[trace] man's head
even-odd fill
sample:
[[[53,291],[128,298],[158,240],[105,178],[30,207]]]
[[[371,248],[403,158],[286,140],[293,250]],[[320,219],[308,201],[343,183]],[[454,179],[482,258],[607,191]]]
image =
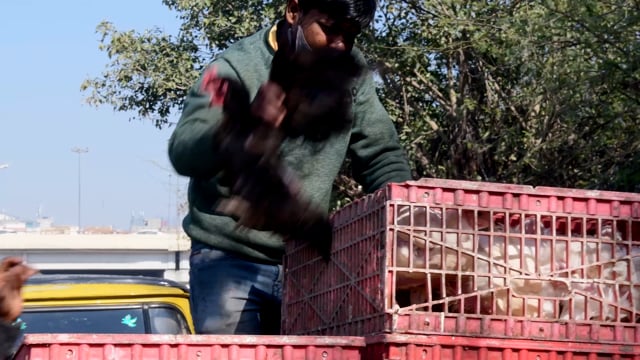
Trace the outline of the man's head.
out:
[[[350,51],[358,34],[369,25],[373,18],[376,8],[376,0],[288,0],[285,17],[287,22],[291,25],[297,37],[297,47],[301,43],[311,49],[331,48],[342,51]]]

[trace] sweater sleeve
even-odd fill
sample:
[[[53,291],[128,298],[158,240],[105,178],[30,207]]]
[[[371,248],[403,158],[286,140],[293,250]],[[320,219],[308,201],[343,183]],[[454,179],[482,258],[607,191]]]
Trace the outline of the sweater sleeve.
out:
[[[20,336],[20,331],[18,328],[14,327],[7,323],[0,321],[0,360],[8,359],[12,355],[15,350],[16,344]]]
[[[181,175],[196,178],[209,178],[215,175],[218,171],[217,155],[214,150],[213,141],[213,134],[223,116],[221,107],[209,107],[210,96],[200,90],[203,79],[202,75],[190,90],[185,100],[181,116],[169,140],[169,158],[176,172]],[[240,80],[238,74],[224,58],[218,58],[208,66],[215,66],[218,76]]]
[[[354,122],[350,142],[349,151],[355,180],[363,186],[363,190],[368,193],[375,191],[390,182],[402,182],[411,180],[411,172],[407,159],[399,142],[398,135],[388,114],[376,94],[372,74],[368,72],[358,88],[354,101]]]

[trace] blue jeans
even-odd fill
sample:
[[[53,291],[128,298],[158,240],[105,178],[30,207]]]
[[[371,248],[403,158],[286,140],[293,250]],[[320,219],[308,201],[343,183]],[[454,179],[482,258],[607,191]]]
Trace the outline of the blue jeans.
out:
[[[192,248],[190,259],[190,305],[196,333],[201,334],[251,334],[278,335],[280,331],[280,320],[283,270],[281,265],[275,265],[256,263],[232,254],[207,247],[198,246]]]

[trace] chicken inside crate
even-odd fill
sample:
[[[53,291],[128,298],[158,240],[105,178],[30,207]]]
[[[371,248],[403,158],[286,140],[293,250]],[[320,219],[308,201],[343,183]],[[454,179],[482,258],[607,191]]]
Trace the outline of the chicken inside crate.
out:
[[[388,299],[400,312],[419,311],[518,317],[561,321],[572,320],[634,323],[640,321],[640,221],[622,220],[598,216],[572,216],[518,211],[512,212],[460,207],[428,206],[397,202],[391,206],[395,221],[389,229],[387,248],[390,263],[388,269],[392,276],[393,299]]]
[[[640,341],[640,247],[640,194],[636,194],[438,179],[424,179],[417,181],[389,185],[346,206],[332,214],[333,240],[330,262],[323,261],[310,245],[288,241],[286,246],[282,317],[282,330],[289,335],[365,335],[376,333],[466,334],[530,338],[629,341]]]

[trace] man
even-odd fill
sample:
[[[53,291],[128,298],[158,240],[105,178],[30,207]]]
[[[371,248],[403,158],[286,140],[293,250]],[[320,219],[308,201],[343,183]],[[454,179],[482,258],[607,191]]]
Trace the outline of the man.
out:
[[[20,328],[16,321],[22,311],[23,306],[21,294],[21,288],[24,282],[32,275],[36,273],[36,270],[24,264],[20,258],[12,257],[8,257],[3,259],[0,265],[0,359],[5,359],[9,357],[13,350],[20,333]]]
[[[191,309],[197,333],[216,334],[279,334],[282,275],[283,239],[270,232],[253,230],[237,231],[234,219],[215,210],[218,204],[229,197],[229,185],[224,183],[212,142],[214,132],[222,117],[222,108],[209,106],[211,97],[201,91],[202,77],[192,89],[185,102],[182,116],[170,140],[169,156],[177,173],[191,178],[189,189],[189,212],[182,224],[192,241],[190,272]],[[277,84],[268,81],[271,61],[278,46],[294,46],[296,51],[311,51],[328,48],[352,53],[364,65],[364,57],[354,46],[356,36],[372,21],[376,7],[375,0],[288,0],[284,19],[275,26],[260,31],[235,43],[215,59],[212,64],[220,76],[239,80],[249,91],[252,98],[251,113],[274,127],[280,126],[286,114],[283,91]],[[303,194],[324,211],[328,211],[332,185],[346,157],[351,156],[355,179],[370,193],[389,182],[401,182],[411,179],[410,170],[392,123],[377,96],[371,73],[365,73],[352,86],[354,120],[350,130],[334,135],[319,146],[302,141],[285,141],[280,149],[283,160],[298,178]]]

